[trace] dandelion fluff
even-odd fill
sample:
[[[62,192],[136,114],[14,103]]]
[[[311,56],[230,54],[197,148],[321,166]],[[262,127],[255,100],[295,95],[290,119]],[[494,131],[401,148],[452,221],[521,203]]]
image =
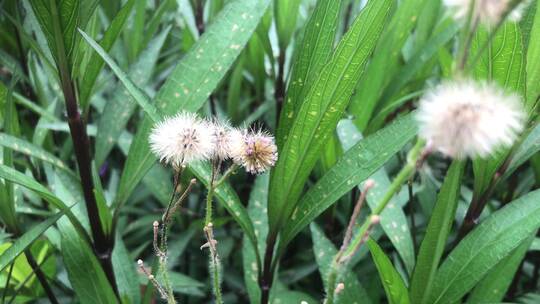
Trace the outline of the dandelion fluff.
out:
[[[211,129],[212,129],[214,146],[213,153],[213,157],[221,160],[225,160],[231,158],[233,141],[234,137],[237,132],[231,127],[226,123],[215,120],[208,124]]]
[[[419,109],[416,117],[419,124],[419,135],[429,143],[433,149],[453,158],[462,159],[468,157],[485,157],[494,153],[498,147],[511,145],[522,130],[525,116],[518,96],[506,94],[496,86],[484,83],[476,83],[472,81],[458,81],[460,82],[446,83],[442,84],[427,93],[420,102]]]
[[[473,18],[478,19],[482,22],[487,24],[494,25],[498,23],[505,13],[510,7],[512,0],[476,0],[474,4]],[[444,0],[444,4],[449,8],[455,19],[464,20],[467,16],[473,0]],[[512,21],[519,21],[521,18],[524,10],[529,3],[527,1],[523,1],[508,14],[508,19]]]
[[[254,174],[263,173],[271,167],[274,166],[278,156],[277,147],[274,142],[274,138],[267,133],[259,130],[250,132],[235,130],[232,134],[234,140],[232,145],[231,156],[236,163],[244,167],[247,172]]]
[[[212,154],[214,145],[213,140],[214,139],[212,129],[205,123],[198,118],[194,113],[182,112],[157,124],[152,131],[149,138],[151,149],[159,158],[159,160],[177,167],[196,161],[208,159]]]

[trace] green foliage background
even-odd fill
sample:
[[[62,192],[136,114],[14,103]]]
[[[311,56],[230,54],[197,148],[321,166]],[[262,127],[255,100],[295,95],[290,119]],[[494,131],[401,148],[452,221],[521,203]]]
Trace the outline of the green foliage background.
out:
[[[271,303],[315,303],[324,300],[332,260],[339,247],[349,218],[364,181],[371,177],[377,184],[369,193],[361,219],[376,208],[403,164],[417,132],[414,111],[419,97],[429,88],[453,76],[466,28],[452,19],[442,0],[152,0],[8,0],[0,2],[0,287],[1,303],[24,303],[44,300],[71,303],[151,303],[160,299],[134,262],[141,257],[149,267],[156,264],[152,250],[152,222],[160,219],[172,191],[172,171],[157,162],[148,145],[148,135],[155,122],[184,110],[229,121],[236,126],[259,126],[274,133],[280,158],[271,172],[254,177],[239,171],[216,189],[215,233],[223,266],[223,290],[225,303],[260,303],[260,280],[268,254],[275,274],[270,295]],[[346,288],[336,298],[336,303],[539,303],[540,239],[537,234],[540,223],[540,128],[537,123],[537,105],[540,95],[540,5],[530,0],[520,22],[505,21],[489,28],[482,26],[472,36],[464,73],[478,80],[493,81],[506,90],[520,95],[529,115],[528,126],[514,146],[485,159],[464,162],[448,160],[439,155],[431,156],[381,213],[381,220],[340,277]],[[209,164],[192,164],[181,182],[186,185],[193,176],[200,181],[175,219],[169,243],[169,275],[179,303],[207,303],[213,301],[206,254],[198,248],[204,243],[204,200],[211,175]],[[479,224],[460,241],[457,235],[471,202],[486,201]]]

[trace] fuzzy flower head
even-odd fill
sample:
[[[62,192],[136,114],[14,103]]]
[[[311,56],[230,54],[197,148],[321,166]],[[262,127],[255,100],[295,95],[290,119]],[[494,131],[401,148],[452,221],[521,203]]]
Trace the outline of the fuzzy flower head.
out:
[[[213,142],[213,134],[211,128],[208,127],[207,123],[201,121],[194,113],[182,112],[157,124],[151,132],[149,139],[151,149],[158,157],[162,161],[176,167],[200,160],[208,159],[212,154],[214,145]]]
[[[427,141],[432,148],[452,158],[463,159],[467,157],[485,157],[492,154],[501,146],[510,146],[516,138],[518,133],[522,131],[525,116],[518,96],[506,94],[496,86],[487,84],[480,84],[473,81],[460,81],[462,82],[445,83],[440,85],[429,92],[422,98],[416,118],[419,124],[419,136]]]
[[[473,19],[477,19],[483,23],[493,25],[497,24],[501,19],[512,3],[512,0],[475,0],[473,11]],[[466,19],[473,0],[444,0],[444,4],[450,9],[455,19],[462,20]],[[512,21],[520,21],[524,8],[528,5],[527,1],[523,1],[508,14],[508,19]]]
[[[212,130],[214,147],[212,155],[213,157],[221,160],[225,160],[231,158],[233,142],[237,132],[230,126],[227,123],[216,120],[208,123],[208,127]]]
[[[231,154],[234,162],[244,167],[247,172],[254,174],[263,173],[271,167],[275,165],[278,157],[277,147],[274,142],[274,138],[265,132],[261,131],[251,131],[251,132],[235,130],[232,134],[234,139],[232,147]]]

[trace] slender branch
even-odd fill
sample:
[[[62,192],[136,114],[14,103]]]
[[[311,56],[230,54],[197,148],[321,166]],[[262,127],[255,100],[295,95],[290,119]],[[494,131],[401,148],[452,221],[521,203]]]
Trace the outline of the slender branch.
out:
[[[223,184],[228,177],[235,172],[238,167],[238,165],[236,164],[232,164],[222,176],[214,185],[214,189],[216,189],[222,184]]]
[[[33,276],[35,272],[34,268],[31,273],[27,275],[23,281],[19,283],[16,289],[15,289],[11,298],[7,303],[10,304],[14,302],[19,292],[23,287],[27,285],[27,284]],[[43,260],[39,265],[36,262],[36,269],[38,269],[44,265],[47,261],[54,254],[50,253],[45,256]],[[4,303],[6,302],[1,302]]]
[[[259,284],[261,291],[261,304],[268,304],[269,300],[269,293],[272,286],[273,280],[274,270],[276,266],[272,263],[274,250],[276,243],[277,237],[277,233],[269,233],[266,244],[266,248],[265,252],[263,270],[259,280]]]
[[[8,275],[6,279],[6,281],[3,292],[2,297],[2,302],[0,303],[5,303],[5,301],[8,289],[9,284],[11,280],[13,270],[15,263],[16,262],[12,262],[9,268]]]
[[[209,180],[208,193],[206,199],[206,209],[205,222],[205,226],[206,226],[212,222],[212,204],[215,186],[215,180],[217,173],[219,164],[214,160],[212,162],[212,169],[210,181]]]
[[[366,200],[367,193],[375,184],[373,180],[367,180],[357,202],[354,207],[353,212],[349,221],[345,236],[340,250],[344,250],[349,245],[352,238],[353,230],[355,225],[361,209],[363,205]]]
[[[143,261],[139,259],[137,263],[142,272],[146,275],[148,279],[159,293],[162,299],[167,299],[168,295],[164,288],[163,288],[155,278],[155,276],[148,271],[144,266],[144,265]]]
[[[408,201],[409,207],[410,218],[411,224],[410,222],[411,228],[411,232],[413,243],[413,247],[415,251],[417,247],[416,231],[415,214],[414,204],[413,183],[413,177],[411,177],[408,182],[408,187],[409,203]]]
[[[35,260],[32,254],[28,248],[24,253],[28,262],[32,269],[35,273],[47,296],[50,302],[54,304],[58,303],[58,301],[55,296],[50,286],[47,281],[47,279],[45,275],[38,264]]]
[[[458,236],[456,239],[456,244],[460,242],[476,225],[482,212],[487,204],[491,196],[501,180],[502,177],[506,172],[512,161],[517,149],[535,127],[534,121],[537,119],[530,117],[527,123],[529,126],[521,135],[516,143],[511,148],[503,163],[494,174],[487,188],[480,194],[474,194],[462,224],[458,232]]]
[[[364,188],[359,197],[356,203],[348,224],[344,238],[340,249],[333,259],[328,277],[327,284],[328,288],[326,291],[326,298],[324,302],[326,304],[333,303],[335,294],[336,296],[345,286],[341,283],[336,285],[336,281],[341,267],[348,259],[348,257],[343,257],[344,254],[351,242],[353,234],[353,230],[360,212],[360,211],[366,200],[367,194],[370,188],[372,188],[375,184],[373,180],[369,180],[364,183]],[[370,220],[371,225],[379,221],[378,215]],[[365,233],[369,236],[369,229]]]
[[[118,292],[111,260],[111,255],[114,244],[114,239],[106,235],[103,229],[95,196],[93,191],[94,187],[92,176],[90,149],[90,145],[85,123],[81,117],[78,107],[77,98],[74,87],[74,83],[71,78],[68,58],[63,39],[63,34],[60,22],[60,18],[56,2],[55,0],[49,1],[54,33],[57,54],[56,58],[58,71],[60,75],[61,84],[68,118],[68,123],[73,144],[87,211],[93,238],[93,248],[116,295],[118,295]]]
[[[380,215],[384,210],[387,205],[401,187],[414,173],[428,153],[430,147],[425,147],[425,141],[418,139],[416,144],[408,153],[406,163],[395,178],[382,198],[375,208],[373,208],[371,215],[367,217],[355,236],[352,240],[347,240],[347,234],[342,247],[333,259],[330,271],[328,275],[325,304],[333,304],[338,276],[341,270],[356,253],[369,236],[374,225],[379,223],[380,219]],[[360,200],[357,205],[361,204]],[[353,217],[356,215],[353,212]]]
[[[342,283],[336,284],[341,270],[344,265],[348,263],[348,262],[354,255],[359,250],[360,246],[366,242],[370,235],[374,226],[380,222],[380,215],[372,215],[366,219],[364,225],[368,225],[366,229],[361,229],[360,233],[360,241],[352,247],[353,249],[347,254],[347,247],[342,247],[336,255],[332,261],[331,267],[327,282],[326,299],[324,300],[324,304],[333,304],[335,296],[341,291],[344,287]]]
[[[285,94],[284,67],[285,69],[285,55],[286,49],[281,49],[278,58],[278,73],[277,77],[275,81],[275,87],[274,96],[276,103],[276,109],[277,117],[279,117],[279,113],[281,113],[281,109],[282,107]]]
[[[196,0],[195,14],[195,18],[196,26],[200,37],[205,31],[204,16],[204,0]]]

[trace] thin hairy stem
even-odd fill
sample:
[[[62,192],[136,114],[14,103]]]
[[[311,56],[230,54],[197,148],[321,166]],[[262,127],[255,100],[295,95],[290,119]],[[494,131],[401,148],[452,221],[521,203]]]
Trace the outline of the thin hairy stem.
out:
[[[355,237],[351,240],[347,242],[347,246],[341,248],[334,258],[328,276],[325,304],[333,304],[338,276],[341,270],[356,253],[359,249],[361,245],[365,243],[374,225],[380,222],[380,215],[392,198],[399,190],[406,181],[411,178],[417,168],[421,165],[421,161],[425,158],[430,148],[424,149],[425,142],[419,139],[413,148],[409,152],[407,156],[407,162],[397,175],[381,200],[373,210],[370,216],[366,218]]]
[[[210,272],[212,275],[212,284],[216,303],[220,304],[223,303],[222,298],[220,272],[221,266],[217,250],[217,242],[214,237],[213,233],[212,214],[212,204],[215,187],[216,189],[215,180],[221,166],[221,160],[212,160],[212,170],[208,188],[208,192],[206,200],[206,207],[205,226],[203,230],[207,240],[207,243],[202,246],[201,249],[208,247],[209,249],[209,263]],[[230,173],[229,173],[220,180],[221,183]]]
[[[161,298],[166,300],[168,299],[168,295],[164,288],[163,288],[155,278],[155,276],[150,273],[144,266],[144,264],[142,260],[138,260],[138,262],[137,263],[140,269],[147,277],[154,287],[158,292],[159,293]]]
[[[369,190],[375,185],[373,180],[368,180],[365,184],[363,190],[360,195],[354,208],[346,230],[345,236],[342,243],[341,250],[345,250],[345,249],[350,243],[353,234],[353,230],[355,225],[361,209],[365,203],[367,194]]]

